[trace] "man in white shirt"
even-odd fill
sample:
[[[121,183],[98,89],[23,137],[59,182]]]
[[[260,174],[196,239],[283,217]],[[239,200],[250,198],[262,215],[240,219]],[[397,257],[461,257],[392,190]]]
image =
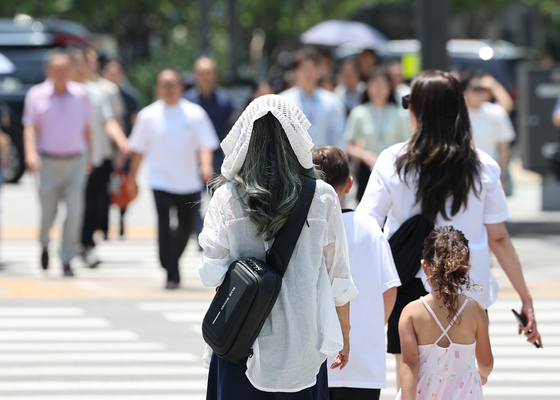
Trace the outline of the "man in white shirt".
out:
[[[375,400],[379,399],[381,389],[386,387],[385,326],[396,300],[397,287],[401,285],[389,245],[375,219],[364,213],[356,213],[351,210],[343,209],[343,218],[348,243],[350,266],[350,270],[357,288],[360,293],[352,302],[350,310],[350,320],[352,328],[350,332],[350,345],[354,350],[346,367],[342,370],[328,370],[330,400]],[[314,164],[318,165],[326,175],[326,181],[333,186],[342,205],[345,196],[351,189],[353,182],[349,169],[348,158],[342,150],[331,146],[321,146],[312,150]]]
[[[498,104],[491,103],[486,101],[489,93],[489,89],[481,83],[482,74],[467,70],[462,73],[461,80],[468,108],[472,129],[474,145],[479,149],[490,155],[499,165],[501,169],[501,181],[507,193],[506,185],[507,169],[510,153],[510,144],[516,137],[512,122],[505,108]]]
[[[313,48],[304,48],[295,53],[293,63],[293,74],[297,85],[279,94],[288,99],[301,109],[311,123],[308,132],[315,146],[326,145],[332,145],[341,148],[346,148],[343,134],[346,118],[346,111],[344,105],[337,95],[324,89],[318,87],[319,78],[318,55]]]
[[[93,237],[98,218],[105,212],[109,199],[109,181],[112,170],[113,141],[122,153],[128,154],[128,145],[126,137],[115,117],[107,95],[101,86],[91,80],[91,72],[88,66],[84,51],[80,49],[75,49],[71,51],[72,65],[72,77],[74,81],[84,84],[93,110],[92,118],[90,122],[91,148],[91,163],[93,168],[88,177],[85,196],[85,207],[81,239],[81,256],[90,268],[95,268],[100,262],[94,254],[95,243]]]
[[[136,185],[135,181],[140,163],[144,157],[149,167],[148,183],[153,190],[158,214],[158,237],[160,262],[167,271],[167,289],[175,289],[179,287],[180,278],[178,261],[186,246],[193,229],[195,215],[198,211],[198,204],[203,183],[212,178],[214,172],[212,164],[213,153],[219,146],[218,137],[207,132],[215,132],[207,113],[199,106],[182,98],[182,85],[179,73],[171,69],[165,69],[158,74],[156,85],[156,89],[160,99],[140,111],[129,139],[130,148],[134,152],[130,168],[130,192],[134,192]],[[177,209],[178,227],[172,232],[170,225],[169,211],[172,207]]]

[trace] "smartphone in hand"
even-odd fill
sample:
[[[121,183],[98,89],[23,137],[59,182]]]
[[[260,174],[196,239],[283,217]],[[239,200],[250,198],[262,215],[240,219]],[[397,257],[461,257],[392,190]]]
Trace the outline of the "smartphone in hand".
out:
[[[527,324],[526,318],[522,315],[521,315],[513,309],[512,310],[512,311],[519,324],[523,327],[525,327]],[[536,348],[540,348],[540,345],[537,340],[536,342],[533,343],[533,344]]]

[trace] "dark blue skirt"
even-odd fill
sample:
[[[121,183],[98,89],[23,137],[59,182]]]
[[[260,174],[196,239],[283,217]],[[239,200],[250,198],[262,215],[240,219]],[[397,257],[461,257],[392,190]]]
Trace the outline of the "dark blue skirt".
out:
[[[206,400],[329,400],[328,382],[326,362],[323,363],[317,376],[317,381],[315,385],[311,387],[298,392],[291,393],[279,392],[267,392],[256,389],[247,378],[245,374],[247,368],[246,363],[247,359],[243,359],[236,364],[226,361],[214,354],[211,360],[208,378],[207,395]]]

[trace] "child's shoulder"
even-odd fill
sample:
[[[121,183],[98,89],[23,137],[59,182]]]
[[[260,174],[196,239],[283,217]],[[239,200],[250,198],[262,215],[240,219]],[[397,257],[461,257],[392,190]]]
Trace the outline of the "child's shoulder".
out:
[[[416,316],[426,308],[422,302],[421,298],[418,299],[413,301],[407,304],[404,308],[401,315],[401,318],[406,318]]]
[[[463,310],[478,316],[486,318],[487,318],[486,310],[485,309],[482,305],[472,298],[467,296],[465,296],[465,301],[469,300],[468,301],[468,302],[465,306],[465,310]]]

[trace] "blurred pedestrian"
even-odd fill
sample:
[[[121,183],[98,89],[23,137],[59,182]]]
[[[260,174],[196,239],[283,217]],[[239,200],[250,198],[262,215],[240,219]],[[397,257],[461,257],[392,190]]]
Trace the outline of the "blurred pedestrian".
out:
[[[266,399],[328,400],[327,356],[336,356],[331,368],[344,368],[349,359],[349,301],[358,294],[350,274],[348,260],[348,251],[338,197],[332,187],[317,179],[314,198],[309,209],[308,217],[282,280],[282,286],[278,298],[253,346],[254,355],[233,364],[207,351],[204,360],[209,363],[207,400]],[[214,181],[215,192],[204,221],[204,228],[199,238],[204,254],[199,270],[202,282],[207,286],[220,286],[232,260],[250,256],[264,261],[266,250],[296,205],[300,188],[300,173],[318,179],[319,172],[313,166],[311,155],[313,144],[306,132],[309,122],[295,105],[281,96],[269,95],[258,98],[247,107],[222,144],[226,155],[221,176]]]
[[[372,71],[367,83],[367,90],[365,94],[370,101],[356,107],[350,114],[347,121],[345,131],[345,138],[348,142],[347,153],[357,162],[356,169],[356,175],[358,187],[356,196],[359,202],[362,198],[372,169],[379,155],[382,151],[395,144],[404,141],[409,137],[411,132],[404,117],[395,103],[389,77],[384,68],[378,67]]]
[[[85,208],[81,239],[81,256],[86,264],[91,268],[97,267],[100,262],[94,251],[95,245],[93,236],[96,224],[99,218],[99,214],[105,212],[107,203],[109,199],[109,180],[112,172],[113,142],[122,153],[128,155],[128,145],[126,137],[115,117],[107,95],[101,86],[89,79],[92,75],[87,63],[84,51],[80,49],[75,49],[71,51],[72,65],[72,77],[74,81],[84,84],[93,110],[90,126],[91,142],[91,163],[93,168],[88,177],[85,198]]]
[[[141,161],[145,158],[149,168],[148,182],[154,194],[158,218],[158,234],[159,256],[162,267],[167,271],[166,289],[177,289],[180,283],[179,260],[193,231],[195,216],[199,209],[200,194],[203,184],[213,177],[212,157],[219,144],[211,122],[206,113],[201,107],[182,98],[182,86],[180,73],[172,69],[166,69],[157,74],[156,89],[160,99],[140,111],[129,140],[130,147],[133,152],[130,169],[129,192],[136,192],[136,177]],[[170,211],[173,207],[177,212],[178,226],[172,230],[170,224]]]
[[[140,107],[138,99],[138,93],[130,84],[126,85],[126,79],[120,62],[116,60],[110,60],[103,68],[102,76],[106,79],[112,82],[119,87],[120,94],[122,98],[125,107],[125,111],[123,119],[123,124],[124,132],[127,137],[131,134],[136,117]],[[113,165],[114,173],[121,179],[126,181],[129,168],[129,160],[124,158],[124,154],[117,152]],[[122,205],[120,208],[120,237],[124,236],[124,216],[126,212],[126,206]]]
[[[214,129],[204,133],[207,135],[217,135],[219,142],[224,139],[231,124],[230,119],[234,111],[234,108],[230,97],[228,93],[217,86],[218,79],[217,66],[216,62],[212,59],[206,56],[198,58],[195,62],[194,67],[196,86],[184,92],[184,98],[200,106],[205,110],[213,124]],[[213,161],[214,173],[220,175],[220,170],[223,160],[223,151],[219,148],[214,151]]]
[[[498,104],[491,103],[487,101],[492,93],[489,88],[481,83],[484,78],[482,74],[471,70],[464,70],[461,76],[461,83],[463,88],[472,128],[473,141],[475,146],[489,155],[497,162],[501,170],[501,182],[507,194],[511,189],[512,184],[511,179],[508,175],[508,166],[510,155],[510,149],[511,143],[516,137],[515,131],[510,118],[505,108]]]
[[[553,110],[552,119],[553,125],[557,127],[558,128],[560,128],[560,96],[559,96],[557,101]]]
[[[504,223],[510,217],[500,179],[500,168],[492,158],[473,146],[469,116],[463,91],[459,82],[447,72],[432,71],[419,74],[413,81],[410,96],[403,101],[403,106],[408,107],[413,135],[407,142],[394,145],[380,154],[374,168],[361,203],[357,206],[357,212],[365,212],[376,218],[379,224],[384,226],[384,235],[390,242],[392,236],[399,233],[399,228],[419,216],[436,227],[451,225],[462,231],[469,242],[471,266],[470,277],[479,288],[465,292],[486,309],[496,300],[498,288],[496,281],[490,270],[490,248],[495,255],[522,301],[521,314],[527,318],[527,326],[523,328],[529,341],[540,340],[535,318],[531,294],[525,282],[520,262]],[[417,264],[418,273],[413,277],[400,275],[401,282],[410,281],[398,289],[396,304],[388,323],[388,353],[396,354],[399,366],[401,352],[398,323],[403,308],[410,302],[426,294],[427,277]],[[418,241],[425,239],[418,236]]]
[[[311,123],[309,130],[314,145],[331,145],[341,148],[345,147],[343,134],[346,117],[346,113],[344,105],[337,95],[324,89],[318,87],[319,78],[318,55],[314,49],[307,47],[296,52],[293,58],[293,74],[297,85],[279,94],[287,98],[302,110]]]
[[[398,61],[393,61],[386,66],[387,73],[390,78],[391,82],[391,86],[394,96],[396,104],[400,104],[402,98],[410,93],[410,87],[405,83],[404,78],[402,72],[402,64]]]
[[[124,131],[125,125],[124,121],[126,109],[125,104],[121,95],[119,87],[111,81],[100,76],[100,58],[98,52],[92,47],[88,47],[85,52],[89,68],[89,75],[88,79],[100,85],[107,95],[112,108],[114,117]],[[103,209],[99,211],[97,220],[95,225],[95,229],[100,229],[103,233],[106,240],[108,236],[110,198],[108,195],[103,203]],[[111,171],[115,160],[119,162],[118,168],[122,168],[125,158],[117,152],[111,158]]]
[[[38,172],[39,196],[42,211],[40,232],[41,254],[41,266],[45,271],[49,265],[48,245],[50,240],[49,231],[55,219],[59,202],[64,201],[66,208],[66,218],[64,225],[60,255],[64,276],[74,276],[70,263],[76,252],[82,225],[86,176],[86,166],[91,170],[90,130],[89,125],[92,114],[92,108],[84,85],[70,81],[71,63],[69,55],[56,49],[47,54],[45,67],[46,81],[30,88],[26,95],[23,115],[25,158],[26,166],[30,172]]]
[[[350,271],[360,295],[353,300],[350,311],[350,319],[352,327],[350,334],[350,341],[353,349],[359,349],[352,356],[344,370],[328,370],[330,400],[379,400],[380,390],[386,386],[386,366],[384,328],[393,308],[400,283],[389,246],[375,218],[365,214],[358,214],[349,209],[344,208],[344,197],[351,189],[354,180],[350,175],[348,159],[343,150],[330,146],[320,146],[312,150],[313,162],[325,175],[326,181],[335,189],[342,207],[343,218],[349,253]]]
[[[333,92],[336,86],[334,78],[334,62],[333,57],[330,50],[323,49],[318,52],[319,54],[319,60],[318,64],[319,68],[319,87],[320,87],[331,92]]]
[[[348,114],[357,106],[361,104],[363,95],[366,89],[366,83],[361,81],[358,70],[356,60],[349,58],[342,62],[339,68],[339,83],[335,88],[334,93],[337,94],[344,104]]]
[[[377,55],[375,51],[371,49],[365,49],[357,56],[357,62],[360,75],[360,79],[366,83],[372,70],[379,64],[379,60]]]

